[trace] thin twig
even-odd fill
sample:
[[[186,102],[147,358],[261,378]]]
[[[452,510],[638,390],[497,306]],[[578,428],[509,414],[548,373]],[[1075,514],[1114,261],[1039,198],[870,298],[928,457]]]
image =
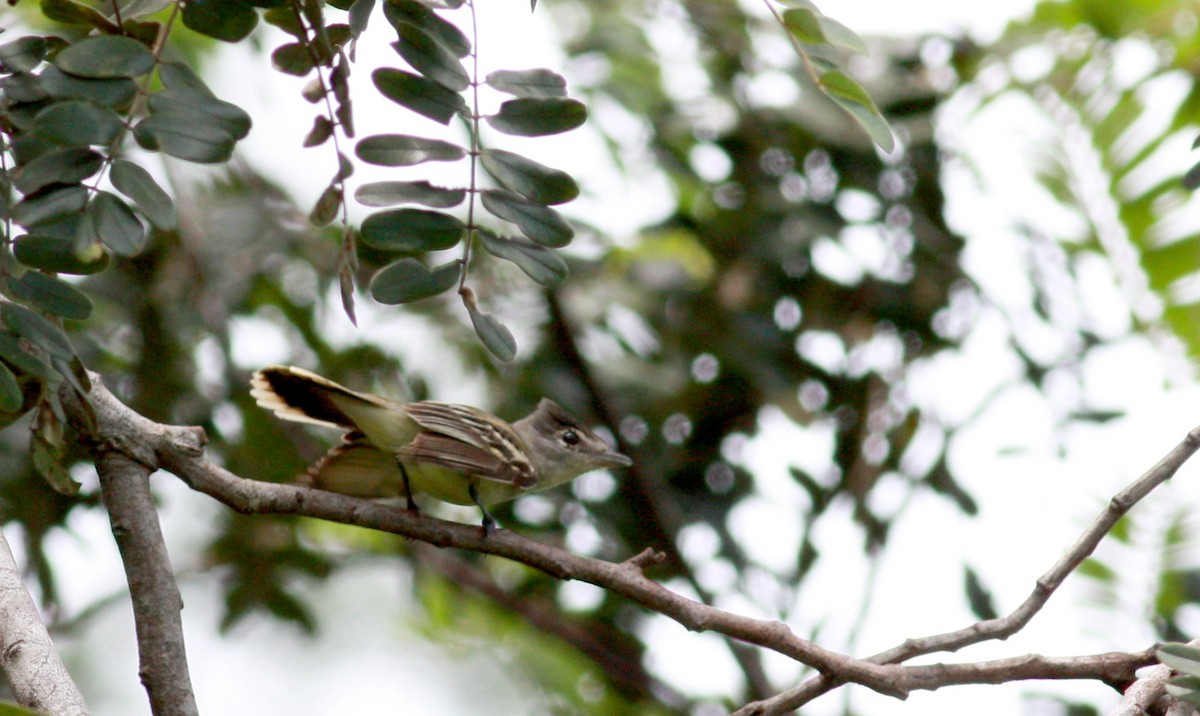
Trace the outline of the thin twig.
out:
[[[18,702],[22,705],[53,716],[86,716],[88,710],[83,698],[56,650],[27,589],[5,536],[0,531],[0,665]]]

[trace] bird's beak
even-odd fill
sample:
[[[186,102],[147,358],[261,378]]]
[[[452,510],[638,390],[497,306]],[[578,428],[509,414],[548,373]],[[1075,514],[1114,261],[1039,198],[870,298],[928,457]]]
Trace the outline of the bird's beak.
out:
[[[598,456],[604,467],[628,467],[633,464],[633,460],[629,457],[621,453],[610,450]]]

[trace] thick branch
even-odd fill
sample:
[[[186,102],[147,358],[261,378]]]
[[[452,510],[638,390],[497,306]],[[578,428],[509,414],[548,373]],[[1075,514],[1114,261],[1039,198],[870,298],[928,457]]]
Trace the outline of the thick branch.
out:
[[[1154,489],[1172,477],[1177,471],[1200,447],[1200,427],[1192,429],[1185,438],[1139,478],[1115,495],[1104,510],[1080,536],[1075,543],[1036,583],[1027,599],[1007,616],[979,622],[960,630],[917,639],[910,639],[898,646],[870,657],[866,661],[879,664],[899,663],[920,655],[940,651],[954,651],[989,639],[1005,639],[1020,630],[1041,610],[1064,580],[1093,552],[1098,544],[1127,512]],[[744,715],[788,713],[839,685],[838,681],[824,673],[792,690],[760,702],[749,704],[736,713]]]
[[[101,447],[96,462],[105,505],[109,513],[112,530],[122,558],[131,595],[139,654],[139,673],[149,696],[152,712],[155,716],[198,715],[189,675],[180,613],[183,603],[170,564],[149,483],[152,470],[118,451]]]
[[[0,664],[20,704],[52,716],[86,716],[88,710],[81,694],[69,675],[42,622],[34,602],[26,588],[6,538],[0,532]]]

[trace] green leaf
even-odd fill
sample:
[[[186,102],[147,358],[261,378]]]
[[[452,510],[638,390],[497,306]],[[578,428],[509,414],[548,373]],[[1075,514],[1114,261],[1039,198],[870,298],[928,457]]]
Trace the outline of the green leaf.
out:
[[[1168,643],[1161,646],[1156,653],[1159,660],[1176,671],[1185,674],[1193,676],[1200,676],[1200,648],[1181,643]]]
[[[31,458],[37,470],[53,489],[66,496],[74,496],[81,486],[71,478],[63,463],[65,448],[62,435],[63,427],[56,414],[61,412],[61,406],[57,406],[57,397],[52,395],[40,404],[34,418],[31,443]],[[58,410],[51,408],[56,405]]]
[[[462,91],[470,86],[470,78],[462,64],[453,52],[435,39],[419,26],[410,23],[402,22],[395,27],[400,39],[391,46],[420,74],[456,92]]]
[[[485,118],[489,125],[503,133],[518,136],[543,136],[557,134],[579,127],[587,120],[587,108],[578,100],[559,98],[538,99],[534,98],[519,98],[503,102],[498,113]]]
[[[26,235],[17,239],[14,249],[15,256],[23,265],[49,272],[77,274],[92,274],[103,270],[109,263],[109,257],[98,244],[82,255],[77,251],[75,241],[54,236],[36,235]]]
[[[39,82],[42,89],[52,97],[58,100],[79,99],[122,111],[128,108],[138,91],[136,82],[127,78],[105,79],[83,79],[67,75],[54,66],[49,66],[39,74]]]
[[[0,363],[0,412],[7,413],[17,413],[23,406],[23,392],[14,375],[7,365]]]
[[[494,215],[517,225],[523,234],[537,243],[552,248],[560,248],[567,245],[574,236],[573,228],[555,211],[539,204],[534,203],[514,193],[502,190],[488,190],[483,192],[481,198],[483,206]]]
[[[42,0],[40,4],[41,11],[47,18],[63,24],[72,25],[83,25],[97,28],[110,35],[120,34],[120,27],[108,20],[102,13],[91,7],[69,0]]]
[[[459,279],[461,271],[461,261],[455,260],[431,269],[415,259],[405,258],[384,267],[371,280],[369,290],[373,298],[380,303],[391,305],[411,302],[439,294],[452,288]]]
[[[271,57],[273,67],[284,73],[300,77],[305,76],[315,68],[316,62],[312,52],[307,44],[297,43],[284,44],[276,48],[272,53]]]
[[[459,112],[466,113],[468,108],[462,96],[439,83],[421,76],[390,68],[378,68],[372,74],[372,79],[375,85],[385,97],[417,113],[446,125]]]
[[[77,184],[96,173],[103,164],[103,157],[93,150],[83,147],[70,147],[49,152],[13,172],[13,185],[24,194],[31,194],[55,183],[64,184]]]
[[[198,121],[194,115],[177,112],[151,114],[134,127],[134,136],[140,146],[151,151],[161,151],[171,156],[198,163],[219,163],[227,161],[231,156],[237,140],[221,127],[208,122]]]
[[[203,81],[190,66],[182,62],[164,62],[159,67],[159,77],[164,87],[173,90],[200,95],[207,98],[215,98],[215,96]]]
[[[406,135],[375,135],[364,139],[357,144],[355,150],[357,156],[364,161],[381,166],[408,166],[430,161],[453,161],[466,157],[466,149],[458,145],[439,140]]]
[[[46,56],[47,44],[45,38],[38,36],[31,35],[0,45],[0,63],[8,73],[24,73],[29,72],[36,68]]]
[[[490,254],[514,263],[531,278],[540,284],[551,288],[562,284],[569,275],[569,270],[565,262],[552,250],[520,237],[500,237],[482,229],[479,233],[483,246]]]
[[[563,171],[551,168],[512,152],[486,148],[482,153],[482,163],[486,170],[504,187],[534,202],[545,205],[554,205],[573,200],[579,193],[578,185],[570,175]]]
[[[69,340],[63,330],[28,308],[13,303],[5,302],[0,305],[0,317],[11,330],[51,356],[69,361],[75,354]]]
[[[32,195],[25,198],[12,209],[11,218],[17,223],[28,228],[58,220],[81,211],[87,203],[88,193],[84,186],[72,185]]]
[[[819,14],[818,18],[826,43],[856,53],[864,54],[868,52],[868,48],[861,38],[851,29],[838,21],[823,14]]]
[[[119,159],[114,162],[110,171],[110,178],[115,188],[131,200],[151,224],[163,231],[170,231],[176,228],[178,220],[177,210],[171,198],[144,168],[130,161]]]
[[[803,42],[811,44],[824,44],[826,39],[818,17],[820,13],[813,9],[805,7],[788,9],[783,14],[784,26],[794,37]]]
[[[352,37],[357,38],[368,28],[369,20],[375,6],[375,0],[355,0],[348,13],[348,22]]]
[[[335,219],[342,202],[342,190],[337,184],[330,184],[321,194],[310,213],[309,220],[314,226],[326,226]]]
[[[83,78],[128,78],[142,76],[154,68],[154,57],[146,46],[134,39],[118,35],[105,35],[83,39],[59,52],[53,63],[65,73]]]
[[[895,140],[889,125],[879,112],[869,94],[850,76],[839,70],[832,70],[821,76],[820,84],[830,98],[850,114],[866,131],[876,145],[886,152],[892,152],[895,148]]]
[[[38,113],[34,121],[37,135],[59,144],[78,146],[97,145],[110,145],[124,128],[121,117],[111,108],[84,101],[73,100],[55,103]]]
[[[50,313],[72,320],[86,320],[92,313],[92,304],[85,294],[66,282],[37,271],[27,271],[19,278],[9,280],[8,285],[15,297]]]
[[[9,332],[0,332],[0,356],[6,363],[24,374],[32,375],[53,385],[61,383],[61,377],[48,362],[30,352],[22,343],[18,336]]]
[[[93,198],[88,207],[85,221],[90,221],[90,227],[97,239],[119,256],[131,256],[137,254],[144,245],[146,237],[145,228],[125,202],[112,193],[101,191]]]
[[[514,359],[516,355],[516,342],[510,330],[492,315],[481,312],[473,306],[468,304],[467,309],[474,328],[478,337],[487,349],[500,360],[508,362]]]
[[[233,43],[243,39],[252,32],[257,23],[257,14],[251,6],[238,0],[190,0],[183,7],[182,19],[185,26],[201,34],[220,40]]]
[[[383,6],[385,17],[398,33],[401,25],[410,24],[419,28],[458,58],[466,57],[470,53],[471,44],[468,38],[453,24],[440,17],[430,8],[416,0],[388,0]]]
[[[490,73],[485,77],[485,82],[496,90],[524,98],[566,98],[566,81],[562,76],[548,69],[532,69],[523,71],[501,70]]]
[[[401,209],[379,212],[368,216],[361,226],[362,239],[368,245],[382,250],[413,253],[447,249],[457,244],[462,237],[465,227],[458,218],[442,213],[417,209]]]
[[[167,88],[149,97],[149,105],[151,113],[189,115],[195,123],[215,125],[235,139],[242,139],[247,135],[251,127],[251,119],[247,113],[236,105],[220,100],[208,93],[206,89],[202,91],[194,88]]]
[[[414,203],[437,208],[450,208],[461,204],[466,194],[466,189],[453,189],[434,186],[426,181],[384,181],[361,185],[355,192],[355,199],[362,204],[375,207],[392,206],[404,203]]]

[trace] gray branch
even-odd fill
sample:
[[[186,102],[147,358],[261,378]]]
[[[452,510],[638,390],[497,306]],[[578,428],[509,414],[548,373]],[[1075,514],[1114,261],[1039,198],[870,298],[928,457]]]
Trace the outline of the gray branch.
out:
[[[90,397],[102,434],[115,437],[108,444],[146,466],[162,467],[184,480],[191,488],[209,495],[239,512],[301,515],[388,532],[441,547],[451,547],[504,557],[530,566],[556,578],[586,581],[672,619],[692,631],[711,631],[785,655],[820,671],[819,691],[804,693],[806,701],[842,683],[857,683],[884,694],[904,699],[913,689],[934,689],[952,684],[987,683],[1036,678],[1101,680],[1110,683],[1132,683],[1136,669],[1154,661],[1153,652],[1062,657],[1029,655],[998,661],[944,665],[906,666],[896,663],[921,653],[952,650],[987,639],[1001,638],[1018,630],[1038,611],[1065,576],[1092,550],[1097,542],[1135,502],[1168,477],[1200,446],[1200,427],[1148,474],[1114,498],[1108,509],[1061,561],[1043,577],[1027,603],[1004,619],[986,621],[957,632],[912,641],[869,659],[858,659],[826,649],[797,635],[783,622],[750,618],[718,609],[677,594],[645,576],[644,567],[662,560],[664,555],[648,550],[619,564],[583,557],[499,529],[485,536],[480,528],[441,520],[365,500],[299,486],[265,483],[242,478],[203,458],[203,430],[157,424],[138,415],[115,398],[95,377]],[[746,706],[740,713],[782,713],[766,701]],[[796,691],[779,696],[793,699]]]
[[[41,620],[34,602],[25,586],[7,540],[0,531],[0,664],[20,704],[52,716],[86,716],[88,710],[81,694],[68,673]]]

